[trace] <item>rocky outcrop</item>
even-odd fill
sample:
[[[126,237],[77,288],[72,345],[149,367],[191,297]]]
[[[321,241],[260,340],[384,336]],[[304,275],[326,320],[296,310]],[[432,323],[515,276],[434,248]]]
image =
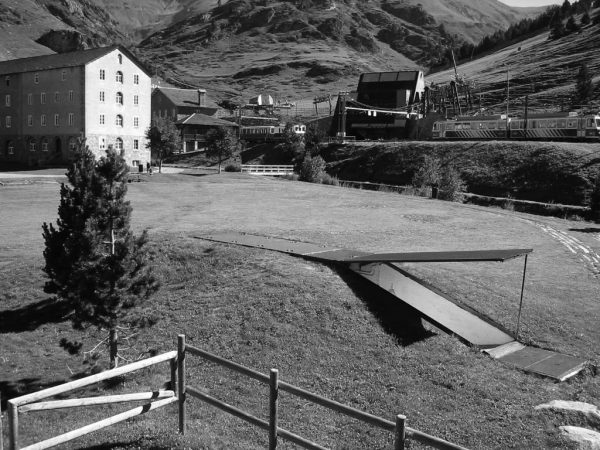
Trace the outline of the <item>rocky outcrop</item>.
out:
[[[600,450],[600,433],[595,431],[579,427],[571,426],[561,426],[560,429],[563,436],[569,440],[577,444],[580,450]]]
[[[58,53],[62,53],[80,50],[84,50],[90,47],[89,46],[85,37],[77,31],[73,30],[51,30],[40,37],[36,42],[49,48]]]

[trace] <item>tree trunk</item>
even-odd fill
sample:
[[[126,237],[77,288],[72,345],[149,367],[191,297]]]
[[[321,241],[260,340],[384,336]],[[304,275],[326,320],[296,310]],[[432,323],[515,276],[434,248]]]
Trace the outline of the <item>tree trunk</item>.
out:
[[[118,336],[116,328],[111,328],[109,331],[109,345],[110,365],[110,369],[118,367],[117,349],[118,351]]]
[[[222,160],[221,154],[219,154],[218,172],[218,174],[221,174],[221,170]]]
[[[161,173],[162,173],[162,158],[160,158],[159,161],[159,168],[158,172]]]

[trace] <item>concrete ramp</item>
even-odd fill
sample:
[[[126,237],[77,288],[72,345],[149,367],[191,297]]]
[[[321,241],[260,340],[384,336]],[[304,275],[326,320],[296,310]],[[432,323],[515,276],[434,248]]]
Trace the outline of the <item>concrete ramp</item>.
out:
[[[386,290],[421,313],[426,320],[449,333],[472,345],[482,348],[495,347],[516,341],[514,337],[503,331],[498,326],[491,323],[459,306],[425,285],[404,271],[392,265],[373,263],[362,265],[358,263],[351,263],[350,269]]]
[[[384,289],[419,312],[423,318],[437,327],[457,337],[464,342],[477,347],[499,361],[527,372],[562,381],[580,372],[586,366],[586,360],[543,349],[526,346],[517,341],[513,335],[498,324],[448,298],[433,287],[399,267],[398,263],[459,262],[504,261],[528,254],[532,249],[486,250],[441,252],[397,253],[380,254],[339,248],[329,248],[315,244],[279,238],[230,232],[214,235],[198,236],[199,239],[276,251],[322,262],[343,265],[378,286]]]

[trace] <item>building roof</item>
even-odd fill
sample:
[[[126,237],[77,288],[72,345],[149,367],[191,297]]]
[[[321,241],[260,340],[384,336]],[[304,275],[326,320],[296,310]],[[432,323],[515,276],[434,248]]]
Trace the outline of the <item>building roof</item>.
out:
[[[198,90],[206,92],[204,89],[185,89],[170,87],[157,87],[154,92],[160,92],[171,101],[174,105],[182,107],[193,107],[198,108]],[[203,108],[218,108],[215,102],[209,101],[207,97]]]
[[[41,71],[45,70],[72,67],[83,66],[117,49],[123,53],[148,75],[150,75],[146,68],[142,65],[132,53],[122,46],[117,45],[110,46],[78,51],[56,54],[45,55],[4,61],[0,61],[0,75],[27,72]]]
[[[212,126],[235,127],[239,126],[235,123],[213,117],[203,114],[197,113],[193,113],[185,118],[176,122],[176,124],[181,125],[193,125]]]

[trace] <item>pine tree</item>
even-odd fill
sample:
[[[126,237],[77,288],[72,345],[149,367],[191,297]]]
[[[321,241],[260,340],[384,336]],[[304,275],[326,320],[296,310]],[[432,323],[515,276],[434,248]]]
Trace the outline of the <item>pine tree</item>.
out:
[[[567,32],[571,33],[580,31],[581,27],[580,26],[576,21],[574,17],[575,16],[570,16],[566,23],[565,28]]]
[[[592,81],[592,77],[589,71],[588,67],[586,63],[582,63],[576,78],[576,86],[572,96],[572,106],[577,107],[586,104],[590,102],[593,96],[594,92],[594,87]]]
[[[558,39],[566,35],[566,31],[562,21],[559,20],[553,25],[549,36],[549,39],[554,40]]]
[[[588,25],[591,23],[591,19],[589,14],[587,11],[583,13],[581,20],[581,24],[584,25]]]
[[[131,206],[125,199],[127,188],[128,168],[124,159],[110,146],[105,155],[97,162],[92,152],[82,143],[75,155],[75,160],[67,174],[69,185],[62,184],[57,225],[43,223],[45,272],[49,278],[45,285],[45,292],[54,294],[72,308],[71,322],[76,329],[83,329],[90,326],[108,330],[110,366],[115,368],[118,363],[118,327],[122,325],[147,325],[149,316],[141,312],[141,304],[158,289],[158,284],[147,262],[146,242],[148,237],[145,232],[139,237],[135,237],[130,229]]]

